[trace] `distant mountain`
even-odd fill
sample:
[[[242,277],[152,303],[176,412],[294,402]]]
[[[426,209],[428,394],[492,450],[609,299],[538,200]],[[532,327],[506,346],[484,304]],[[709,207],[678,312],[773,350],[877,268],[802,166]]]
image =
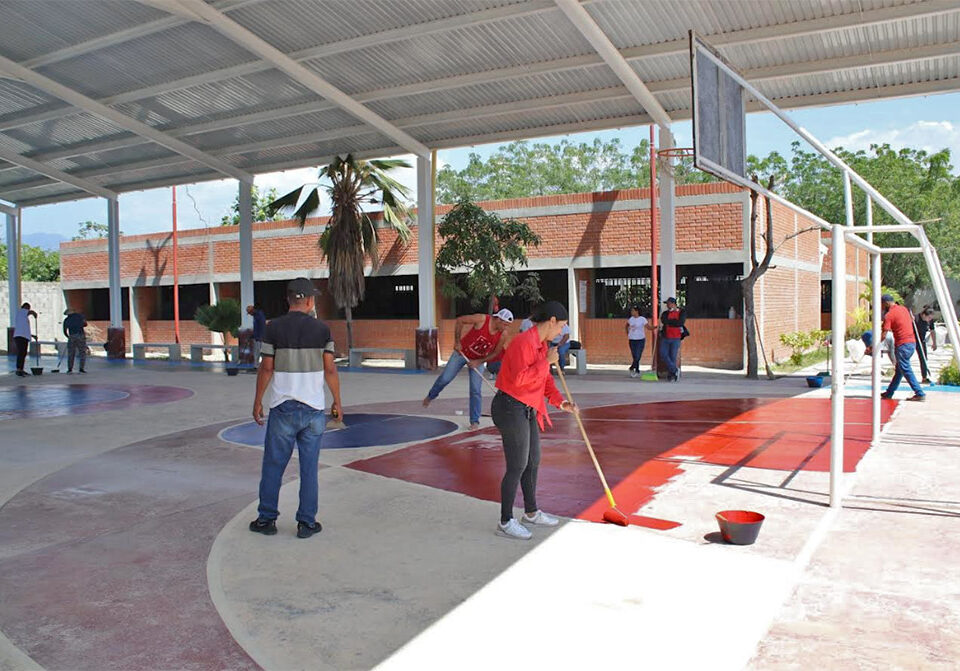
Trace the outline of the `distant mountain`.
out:
[[[38,232],[23,235],[23,244],[42,248],[48,250],[59,250],[59,243],[68,239],[62,235],[54,233]]]

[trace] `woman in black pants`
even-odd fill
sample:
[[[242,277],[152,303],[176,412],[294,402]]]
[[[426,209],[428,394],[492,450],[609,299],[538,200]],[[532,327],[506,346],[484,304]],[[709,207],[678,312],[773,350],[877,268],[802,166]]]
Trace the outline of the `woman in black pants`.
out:
[[[533,534],[523,525],[544,526],[557,526],[557,518],[540,511],[536,501],[537,474],[540,458],[539,432],[549,420],[545,401],[568,412],[573,412],[575,407],[563,398],[553,381],[549,366],[559,363],[557,349],[548,347],[548,343],[559,335],[568,318],[566,309],[559,302],[551,301],[539,307],[532,317],[534,327],[515,337],[505,351],[497,381],[498,392],[492,401],[492,418],[502,437],[506,468],[501,484],[501,516],[497,531],[498,535],[526,540]],[[522,488],[525,511],[520,523],[513,516],[513,506],[518,485]]]

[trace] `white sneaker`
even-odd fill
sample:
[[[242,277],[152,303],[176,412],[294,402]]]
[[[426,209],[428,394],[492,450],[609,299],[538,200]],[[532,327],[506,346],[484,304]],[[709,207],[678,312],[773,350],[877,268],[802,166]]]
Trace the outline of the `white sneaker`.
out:
[[[506,524],[498,523],[497,534],[498,535],[521,540],[528,540],[532,537],[532,533],[518,522],[516,519],[511,519]]]
[[[630,377],[632,378],[636,378],[639,374],[638,372],[634,371],[630,371]]]
[[[525,524],[539,526],[553,527],[559,525],[559,520],[557,517],[550,515],[539,510],[532,515],[525,513],[520,520]]]

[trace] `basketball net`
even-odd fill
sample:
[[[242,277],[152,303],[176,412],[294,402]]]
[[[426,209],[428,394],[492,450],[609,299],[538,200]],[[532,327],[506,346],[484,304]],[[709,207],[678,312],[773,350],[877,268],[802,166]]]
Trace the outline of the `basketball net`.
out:
[[[676,159],[686,157],[693,157],[695,150],[691,147],[677,147],[675,148],[665,148],[656,151],[657,170],[658,174],[665,173],[669,174],[673,178],[675,178],[675,173]]]

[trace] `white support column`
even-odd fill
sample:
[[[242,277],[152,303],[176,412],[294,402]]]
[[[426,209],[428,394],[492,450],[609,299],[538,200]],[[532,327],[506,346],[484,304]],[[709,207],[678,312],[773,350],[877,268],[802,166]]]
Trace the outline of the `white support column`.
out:
[[[568,323],[570,330],[570,340],[580,340],[579,327],[579,315],[582,308],[579,301],[579,297],[578,286],[575,269],[571,267],[567,268],[568,282],[568,314],[569,318]]]
[[[871,277],[872,289],[872,338],[873,348],[871,372],[872,426],[872,443],[875,447],[880,442],[881,420],[880,404],[881,384],[881,312],[882,278],[880,254],[873,254],[872,259]]]
[[[418,262],[419,327],[415,335],[416,359],[418,369],[433,370],[437,368],[439,360],[438,334],[436,308],[435,231],[434,207],[435,193],[433,166],[435,158],[435,152],[432,159],[430,155],[418,155],[417,160]]]
[[[832,333],[831,416],[830,466],[830,506],[836,508],[842,505],[841,489],[843,470],[844,438],[844,348],[846,325],[846,257],[844,225],[834,224],[832,228],[832,309],[831,319]]]
[[[19,246],[17,218],[15,214],[7,212],[6,217],[6,233],[7,255],[8,281],[9,309],[9,326],[13,328],[16,315],[21,303],[19,280],[17,269],[19,261]]]
[[[239,181],[239,220],[240,282],[240,292],[241,314],[242,318],[241,329],[253,329],[253,317],[247,314],[246,307],[254,303],[253,255],[252,246],[252,182]]]
[[[122,296],[120,266],[120,251],[119,240],[120,236],[119,219],[119,207],[118,198],[107,199],[108,239],[108,266],[109,288],[110,326],[114,328],[122,328],[123,324],[122,311]]]
[[[657,170],[659,185],[660,257],[660,295],[664,297],[677,296],[677,280],[675,258],[676,239],[675,216],[675,179],[671,169]],[[669,149],[674,147],[674,139],[672,133],[662,127],[659,134],[660,149]],[[672,158],[666,158],[671,168],[675,163]]]
[[[436,329],[435,271],[434,227],[434,207],[431,180],[431,159],[427,156],[418,156],[417,160],[418,256],[419,329]]]
[[[145,289],[145,287],[138,287],[131,284],[128,294],[128,304],[130,328],[130,342],[131,344],[144,342],[143,329],[141,322],[141,316],[138,309],[137,299],[137,295],[140,291]]]

